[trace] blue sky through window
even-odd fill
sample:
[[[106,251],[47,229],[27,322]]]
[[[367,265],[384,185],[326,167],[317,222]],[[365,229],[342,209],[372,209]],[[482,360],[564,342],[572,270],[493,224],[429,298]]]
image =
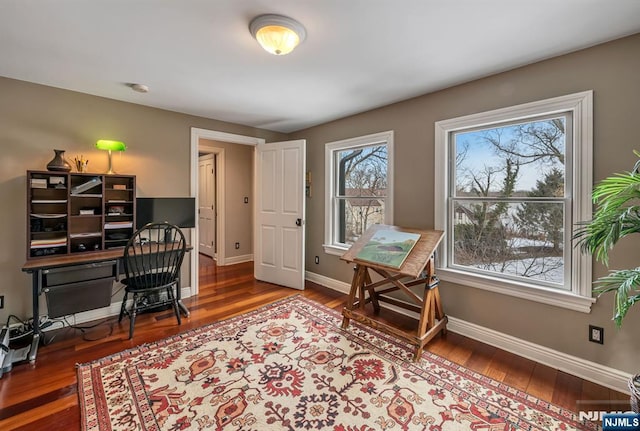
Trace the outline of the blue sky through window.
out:
[[[454,134],[456,161],[456,185],[459,190],[469,191],[473,178],[490,181],[490,191],[495,192],[502,190],[506,172],[505,159],[509,157],[518,164],[519,169],[515,187],[515,191],[532,191],[536,186],[536,182],[542,180],[553,169],[559,169],[564,172],[563,158],[565,153],[564,117],[466,132],[458,132]]]

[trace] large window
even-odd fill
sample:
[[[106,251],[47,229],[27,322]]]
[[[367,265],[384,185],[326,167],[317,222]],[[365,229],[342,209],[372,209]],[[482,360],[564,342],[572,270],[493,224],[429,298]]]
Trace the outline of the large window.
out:
[[[574,226],[578,221],[590,219],[591,213],[590,203],[592,154],[591,120],[591,91],[436,123],[436,225],[447,233],[439,261],[440,273],[443,279],[588,312],[591,302],[591,259],[573,248],[571,240]]]
[[[375,134],[326,144],[325,153],[326,200],[325,205],[325,252],[333,254],[342,254],[352,244],[373,224],[392,223],[392,177],[391,172],[393,144],[393,132],[384,132]]]

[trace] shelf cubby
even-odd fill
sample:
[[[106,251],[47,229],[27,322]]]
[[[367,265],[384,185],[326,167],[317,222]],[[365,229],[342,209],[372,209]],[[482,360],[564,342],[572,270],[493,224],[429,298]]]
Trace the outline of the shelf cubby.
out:
[[[43,171],[27,171],[27,259],[54,255],[84,253],[124,246],[135,230],[135,194],[136,187],[135,176],[127,175],[112,175],[85,173],[74,173]],[[117,233],[117,238],[112,237]]]

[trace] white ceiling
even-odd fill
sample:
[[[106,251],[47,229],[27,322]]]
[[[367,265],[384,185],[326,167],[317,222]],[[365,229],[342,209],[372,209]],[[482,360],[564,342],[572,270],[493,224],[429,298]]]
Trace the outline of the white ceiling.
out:
[[[124,101],[283,132],[294,131],[558,55],[640,32],[640,0],[0,0],[0,76],[43,84]],[[253,17],[267,12],[288,15],[305,25],[308,39],[291,54],[279,57],[264,52],[250,34],[247,26]],[[146,94],[134,93],[125,83],[144,83],[152,90]]]

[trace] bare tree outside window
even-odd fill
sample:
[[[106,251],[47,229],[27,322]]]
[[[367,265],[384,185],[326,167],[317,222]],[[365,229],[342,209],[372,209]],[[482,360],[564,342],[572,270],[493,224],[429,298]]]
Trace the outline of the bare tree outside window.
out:
[[[591,288],[592,260],[590,255],[578,252],[572,245],[572,232],[576,225],[592,216],[591,189],[593,182],[593,91],[586,91],[457,117],[435,122],[434,185],[434,227],[445,232],[436,264],[441,280],[587,313],[593,304]]]
[[[565,116],[551,118],[452,134],[455,158],[454,175],[455,186],[451,199],[454,206],[452,264],[482,271],[495,272],[513,277],[521,277],[563,285],[564,259],[565,192],[566,120]]]
[[[336,152],[336,194],[338,221],[338,243],[351,244],[373,224],[384,222],[385,204],[387,193],[387,174],[388,154],[386,145],[376,145]]]
[[[390,130],[326,143],[325,148],[325,239],[323,246],[326,253],[340,256],[370,227],[375,224],[393,224],[393,148],[394,132]]]

